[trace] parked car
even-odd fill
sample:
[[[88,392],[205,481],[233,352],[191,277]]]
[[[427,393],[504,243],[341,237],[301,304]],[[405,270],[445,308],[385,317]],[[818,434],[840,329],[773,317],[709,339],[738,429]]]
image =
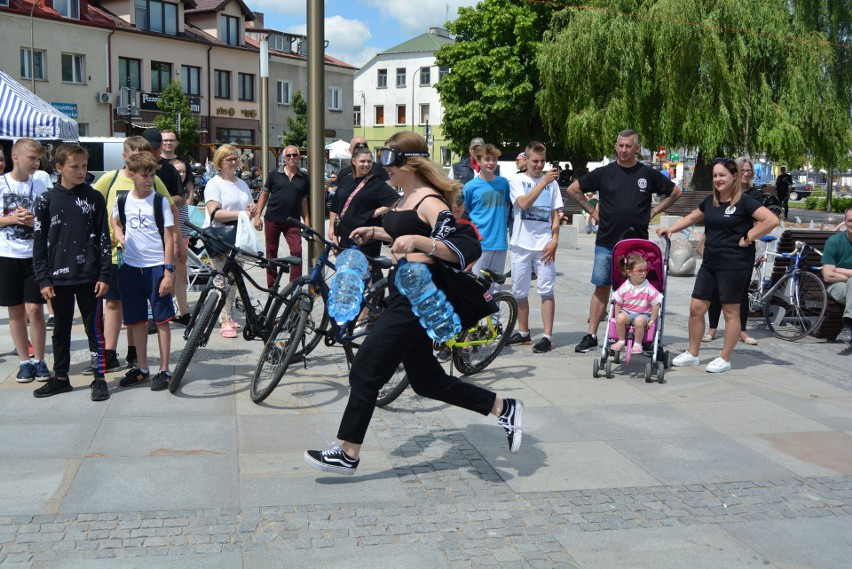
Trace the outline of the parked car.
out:
[[[810,196],[814,189],[811,184],[805,184],[797,182],[790,187],[789,195],[789,199],[793,201],[800,201]]]

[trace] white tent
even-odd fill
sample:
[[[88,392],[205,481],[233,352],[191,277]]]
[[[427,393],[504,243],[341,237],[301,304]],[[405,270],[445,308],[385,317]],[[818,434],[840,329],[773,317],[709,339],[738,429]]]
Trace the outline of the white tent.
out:
[[[351,156],[349,149],[350,144],[343,140],[338,140],[325,146],[325,150],[327,150],[329,160],[341,159],[350,160]]]
[[[65,115],[21,85],[0,69],[0,138],[9,138],[14,139],[24,137],[39,139],[58,139],[70,141],[76,141],[80,137],[77,122]]]

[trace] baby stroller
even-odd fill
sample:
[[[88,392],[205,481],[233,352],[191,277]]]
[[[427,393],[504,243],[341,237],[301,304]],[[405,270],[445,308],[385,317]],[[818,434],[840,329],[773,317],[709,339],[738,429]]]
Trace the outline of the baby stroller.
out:
[[[664,384],[665,369],[670,367],[671,356],[669,352],[663,350],[662,342],[665,314],[667,272],[671,241],[666,237],[665,254],[662,253],[658,245],[651,241],[642,239],[626,239],[617,243],[613,250],[611,274],[612,278],[612,291],[614,292],[627,280],[620,272],[619,260],[631,254],[639,254],[645,258],[648,268],[647,280],[664,295],[657,320],[645,330],[644,337],[640,339],[634,338],[634,326],[630,325],[627,330],[625,356],[625,365],[629,365],[634,342],[642,342],[644,346],[652,345],[642,353],[652,360],[645,365],[645,380],[647,384],[655,380]],[[604,371],[607,378],[613,378],[613,363],[620,364],[621,352],[612,350],[610,346],[618,341],[615,316],[615,301],[611,297],[608,315],[608,331],[606,339],[602,345],[600,356],[594,360],[593,377],[598,378]]]

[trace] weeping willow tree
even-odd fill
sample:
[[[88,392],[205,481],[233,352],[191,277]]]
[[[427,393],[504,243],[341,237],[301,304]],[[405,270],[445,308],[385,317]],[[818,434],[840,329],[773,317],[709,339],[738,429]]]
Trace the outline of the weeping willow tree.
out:
[[[852,16],[852,0],[755,0],[748,2],[723,0],[601,0],[579,8],[569,8],[555,15],[536,59],[541,85],[537,100],[543,121],[553,136],[568,146],[580,145],[592,154],[610,153],[617,130],[635,128],[645,146],[680,146],[700,149],[700,156],[767,153],[767,157],[796,164],[805,153],[837,165],[841,155],[849,155],[851,91],[849,48],[837,45],[850,39],[848,21]]]

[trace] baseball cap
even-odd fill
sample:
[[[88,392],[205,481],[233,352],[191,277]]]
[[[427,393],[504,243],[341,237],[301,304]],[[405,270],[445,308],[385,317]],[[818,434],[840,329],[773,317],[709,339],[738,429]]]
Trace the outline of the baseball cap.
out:
[[[516,159],[521,158],[526,158],[526,156],[525,152],[522,152],[517,155]]]
[[[145,130],[142,135],[149,143],[152,149],[157,149],[161,147],[162,141],[162,135],[158,130],[154,128],[150,128]]]
[[[469,147],[484,145],[485,143],[484,139],[480,137],[473,137],[470,142]]]

